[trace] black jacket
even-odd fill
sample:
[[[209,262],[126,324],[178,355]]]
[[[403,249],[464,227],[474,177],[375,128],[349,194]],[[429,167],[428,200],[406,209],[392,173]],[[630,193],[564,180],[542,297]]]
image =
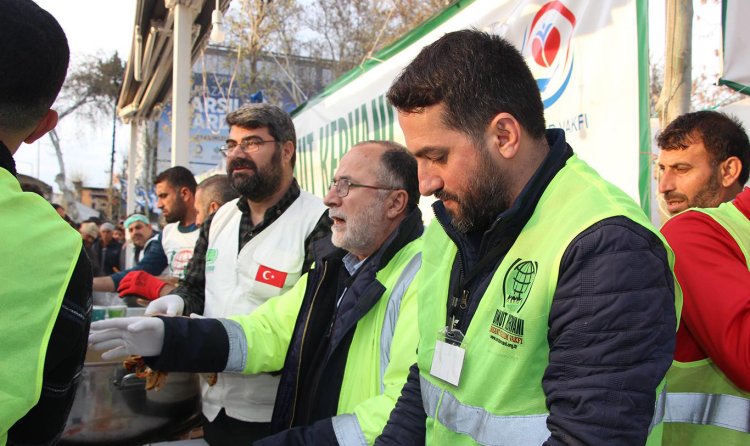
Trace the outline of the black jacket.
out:
[[[110,275],[119,270],[120,264],[120,256],[123,246],[120,242],[113,240],[106,247],[102,245],[101,239],[97,239],[92,246],[92,248],[98,255],[99,267],[102,275]]]
[[[333,246],[329,238],[319,241],[314,248],[316,265],[309,275],[305,294],[288,352],[276,399],[272,421],[272,431],[281,433],[254,443],[259,446],[304,444],[327,445],[338,445],[330,418],[336,415],[340,391],[350,344],[357,324],[380,299],[386,288],[377,280],[376,275],[406,245],[419,237],[424,232],[420,209],[415,209],[376,253],[370,256],[354,275],[350,278],[342,262],[346,252]],[[347,291],[337,309],[335,303],[345,287]]]
[[[551,445],[574,444],[644,444],[654,410],[655,388],[670,366],[673,354],[676,322],[673,278],[664,246],[654,233],[622,216],[603,220],[586,229],[571,242],[562,258],[557,286],[550,309],[548,339],[551,359],[541,383],[549,412],[546,424],[552,435],[545,444]],[[465,332],[476,308],[496,269],[532,214],[544,190],[573,153],[560,130],[547,130],[550,153],[509,210],[502,213],[484,234],[462,234],[454,230],[442,204],[438,201],[434,206],[436,216],[459,248],[450,287],[455,286],[459,260],[467,272],[483,264],[468,286],[472,295],[465,314],[460,314],[458,328]],[[375,443],[379,445],[411,445],[424,443],[426,417],[420,394],[418,366],[414,365],[400,398],[381,437]]]

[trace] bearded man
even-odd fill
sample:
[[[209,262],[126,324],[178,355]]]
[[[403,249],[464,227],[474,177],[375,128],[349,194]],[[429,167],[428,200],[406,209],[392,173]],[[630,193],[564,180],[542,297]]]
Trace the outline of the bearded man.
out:
[[[176,284],[184,275],[198,237],[198,227],[196,223],[195,194],[197,185],[194,175],[185,167],[175,166],[160,173],[154,180],[157,198],[157,207],[161,210],[167,224],[154,242],[152,249],[145,252],[136,265],[126,270],[102,277],[95,277],[93,284],[93,290],[110,292],[118,289],[124,277],[133,271],[142,271],[155,276],[160,276],[168,282]]]
[[[659,189],[668,213],[672,216],[692,207],[713,208],[733,199],[740,192],[747,181],[750,171],[750,143],[747,135],[740,122],[720,112],[705,110],[681,115],[671,122],[660,134],[657,139],[660,150],[658,161]]]
[[[309,268],[313,260],[311,246],[314,241],[330,234],[330,221],[321,200],[302,190],[293,175],[296,153],[296,136],[293,123],[289,115],[278,107],[267,104],[249,104],[229,113],[225,119],[231,130],[221,153],[226,157],[227,173],[232,186],[241,197],[227,203],[203,222],[191,261],[182,280],[173,292],[152,302],[146,314],[188,315],[194,313],[215,317],[251,313],[268,299],[290,289]],[[212,445],[246,444],[270,434],[270,423],[279,377],[266,373],[251,375],[219,374],[216,386],[203,384],[204,439]]]
[[[386,96],[396,108],[408,150],[417,158],[420,193],[439,198],[433,207],[436,217],[423,236],[422,267],[414,281],[418,294],[419,343],[417,361],[377,445],[474,445],[644,444],[650,432],[658,442],[661,417],[655,401],[662,401],[663,378],[670,364],[676,329],[675,292],[671,251],[637,205],[626,194],[602,178],[572,151],[562,130],[546,128],[540,90],[520,52],[501,37],[472,30],[449,33],[424,48],[395,81]]]

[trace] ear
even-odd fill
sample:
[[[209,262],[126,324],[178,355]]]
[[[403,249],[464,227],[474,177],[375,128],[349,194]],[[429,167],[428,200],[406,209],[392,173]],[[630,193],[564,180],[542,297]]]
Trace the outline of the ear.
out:
[[[386,214],[388,218],[393,219],[406,212],[408,204],[408,195],[404,189],[398,189],[391,192],[388,200],[387,201]]]
[[[49,109],[45,114],[34,130],[23,140],[26,144],[30,144],[34,142],[43,136],[56,127],[59,118],[58,114],[55,110]]]
[[[742,163],[739,158],[735,156],[731,156],[722,162],[719,167],[721,183],[723,187],[728,188],[736,184],[742,170]]]
[[[214,201],[211,201],[208,207],[208,214],[210,215],[216,212],[221,206],[218,202]]]
[[[495,116],[490,124],[487,132],[490,139],[491,145],[495,152],[506,159],[512,159],[517,153],[520,145],[521,135],[521,126],[514,116],[508,113],[503,112]]]
[[[294,144],[290,141],[286,141],[282,146],[282,156],[283,160],[287,162],[291,162],[292,155],[294,154],[295,150]]]
[[[183,201],[188,202],[194,199],[194,195],[193,194],[188,187],[182,186],[179,190],[179,195],[181,196]]]

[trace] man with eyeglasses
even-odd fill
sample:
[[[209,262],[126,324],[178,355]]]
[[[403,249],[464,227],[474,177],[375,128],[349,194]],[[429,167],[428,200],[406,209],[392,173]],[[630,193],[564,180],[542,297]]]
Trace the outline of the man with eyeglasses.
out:
[[[241,197],[227,203],[202,223],[192,259],[178,287],[169,294],[153,301],[147,309],[146,314],[187,315],[194,313],[210,317],[223,317],[235,314],[249,314],[267,300],[290,289],[312,264],[312,242],[330,234],[330,222],[321,199],[301,190],[293,175],[296,153],[296,136],[293,123],[289,115],[278,107],[267,104],[249,104],[229,113],[226,118],[231,131],[221,151],[226,158],[227,174],[233,187]],[[245,376],[234,374],[219,374],[217,383],[211,387],[203,381],[204,438],[212,445],[229,445],[244,444],[267,435],[279,378],[266,372]]]
[[[289,292],[271,300],[252,313],[220,320],[176,318],[139,318],[119,321],[113,320],[93,328],[92,349],[120,347],[131,353],[160,356],[146,359],[157,369],[199,371],[217,370],[253,373],[283,369],[272,422],[275,435],[255,443],[259,445],[344,445],[371,444],[382,429],[405,381],[409,366],[416,358],[416,297],[412,280],[421,265],[422,216],[417,206],[419,198],[415,161],[401,145],[385,141],[370,141],[354,146],[342,159],[325,200],[334,223],[332,235],[314,244],[315,267]]]

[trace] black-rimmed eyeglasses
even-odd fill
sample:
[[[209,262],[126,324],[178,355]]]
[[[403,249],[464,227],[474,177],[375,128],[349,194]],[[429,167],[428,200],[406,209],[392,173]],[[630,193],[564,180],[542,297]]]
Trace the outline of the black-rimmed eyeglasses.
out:
[[[377,186],[352,183],[348,178],[342,178],[338,180],[332,179],[329,185],[329,190],[335,189],[336,193],[338,197],[342,198],[347,196],[351,188],[359,187],[380,190],[398,190],[399,188]]]
[[[239,144],[233,141],[230,141],[223,145],[218,149],[222,156],[226,157],[238,146],[243,153],[247,154],[256,152],[260,150],[261,146],[267,143],[274,143],[278,141],[274,140],[264,140],[257,138],[249,138],[241,140]]]

